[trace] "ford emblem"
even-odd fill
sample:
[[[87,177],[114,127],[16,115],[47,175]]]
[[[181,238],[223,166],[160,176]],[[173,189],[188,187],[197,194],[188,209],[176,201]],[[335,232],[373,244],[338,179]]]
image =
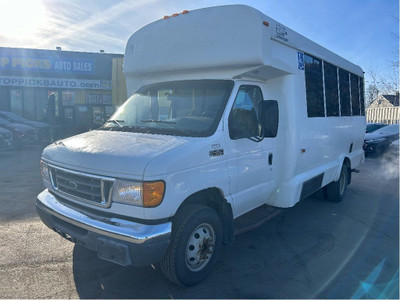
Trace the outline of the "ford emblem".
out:
[[[67,183],[70,188],[75,190],[76,189],[78,188],[78,184],[72,181],[68,181]]]

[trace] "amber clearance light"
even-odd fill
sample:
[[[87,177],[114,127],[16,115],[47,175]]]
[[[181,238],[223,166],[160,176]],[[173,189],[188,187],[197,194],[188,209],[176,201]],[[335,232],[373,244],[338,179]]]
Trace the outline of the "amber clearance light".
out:
[[[176,17],[180,15],[180,14],[184,15],[182,14],[188,14],[189,12],[189,10],[184,10],[180,13],[175,13],[170,16],[167,15],[162,18],[165,20],[166,20],[172,17]]]

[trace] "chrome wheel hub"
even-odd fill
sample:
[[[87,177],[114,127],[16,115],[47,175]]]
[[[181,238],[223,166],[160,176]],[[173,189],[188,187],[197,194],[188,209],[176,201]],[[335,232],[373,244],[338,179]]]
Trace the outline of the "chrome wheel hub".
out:
[[[188,240],[186,247],[186,263],[188,268],[192,271],[199,271],[207,265],[211,258],[214,252],[215,246],[215,233],[213,229],[209,224],[203,223],[197,227],[191,234]]]

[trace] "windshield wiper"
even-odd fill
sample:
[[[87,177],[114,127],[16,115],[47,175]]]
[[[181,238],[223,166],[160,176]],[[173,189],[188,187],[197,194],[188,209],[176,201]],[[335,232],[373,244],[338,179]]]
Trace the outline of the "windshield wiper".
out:
[[[120,122],[123,123],[126,121],[122,120],[116,120],[112,119],[105,122],[108,123],[112,123],[116,124],[120,127],[122,128],[123,127],[120,123]]]
[[[176,122],[164,120],[157,120],[151,119],[147,119],[145,120],[141,120],[141,122],[146,123],[155,123],[170,124],[176,124]]]

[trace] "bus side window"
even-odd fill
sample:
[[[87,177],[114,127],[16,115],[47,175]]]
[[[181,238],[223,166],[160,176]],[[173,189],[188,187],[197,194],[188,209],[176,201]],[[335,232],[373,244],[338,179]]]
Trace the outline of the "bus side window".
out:
[[[306,90],[307,108],[308,117],[325,117],[324,100],[323,88],[322,67],[322,61],[312,56],[306,54],[304,55],[305,69]]]

